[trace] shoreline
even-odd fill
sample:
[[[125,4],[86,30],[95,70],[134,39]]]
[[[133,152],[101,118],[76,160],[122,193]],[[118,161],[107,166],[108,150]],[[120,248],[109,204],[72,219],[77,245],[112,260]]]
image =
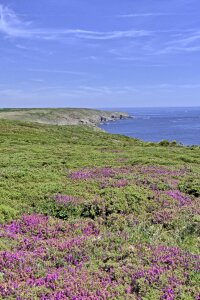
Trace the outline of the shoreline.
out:
[[[131,117],[127,113],[116,111],[109,111],[92,109],[78,108],[39,108],[27,109],[23,108],[21,109],[0,109],[0,119],[15,120],[41,124],[58,125],[60,126],[65,125],[88,125],[97,127],[99,125],[106,122],[116,121],[121,119],[125,119]]]
[[[181,144],[187,147],[194,146],[199,147],[200,145],[199,132],[200,124],[199,113],[200,113],[199,109],[192,109],[181,107],[178,110],[170,108],[169,109],[159,108],[154,109],[152,108],[138,108],[133,109],[131,108],[126,111],[132,118],[127,119],[122,122],[117,121],[114,125],[110,122],[100,125],[100,128],[105,131],[112,134],[118,134],[133,138],[137,138],[145,142],[152,142],[157,143],[162,142],[167,145],[167,141],[172,142],[176,142]]]

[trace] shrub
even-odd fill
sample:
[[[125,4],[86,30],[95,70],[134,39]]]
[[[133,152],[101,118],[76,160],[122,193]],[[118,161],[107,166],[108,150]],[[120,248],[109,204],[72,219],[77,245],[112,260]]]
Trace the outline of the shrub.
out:
[[[7,222],[11,221],[12,220],[16,217],[17,211],[9,206],[8,206],[1,204],[0,207],[0,222],[1,224]]]
[[[58,195],[56,196],[42,201],[38,209],[37,208],[37,212],[56,217],[60,219],[66,220],[72,217],[79,217],[81,214],[82,208],[81,204],[77,204],[75,198],[71,196]],[[65,197],[70,199],[68,201],[64,201]],[[63,201],[59,200],[59,198],[63,198]]]
[[[159,145],[162,146],[169,146],[170,144],[171,143],[167,140],[163,140],[159,142]]]
[[[198,197],[200,196],[200,186],[198,181],[196,180],[198,179],[189,178],[189,179],[182,181],[178,186],[179,190],[193,196]]]

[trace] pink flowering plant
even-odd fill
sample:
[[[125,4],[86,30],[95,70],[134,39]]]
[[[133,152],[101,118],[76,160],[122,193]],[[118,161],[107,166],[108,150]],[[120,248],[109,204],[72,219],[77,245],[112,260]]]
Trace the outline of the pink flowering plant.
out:
[[[200,260],[199,242],[200,222],[200,206],[199,147],[182,147],[175,143],[163,142],[159,144],[147,143],[121,136],[111,135],[82,126],[46,126],[16,122],[0,121],[0,148],[1,152],[0,173],[0,299],[35,300],[140,300],[200,300],[200,292],[199,288],[200,276],[199,264]]]

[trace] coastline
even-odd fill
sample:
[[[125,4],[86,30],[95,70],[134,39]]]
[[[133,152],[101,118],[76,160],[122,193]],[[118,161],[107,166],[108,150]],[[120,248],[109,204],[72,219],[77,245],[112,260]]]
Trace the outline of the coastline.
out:
[[[0,109],[0,119],[15,120],[27,122],[45,124],[62,126],[63,125],[87,125],[96,127],[99,125],[109,121],[116,121],[121,119],[125,119],[131,117],[126,113],[122,112],[98,110],[94,109],[76,108],[42,108],[40,109],[35,108],[31,109]]]
[[[147,108],[129,108],[125,110],[131,116],[126,120],[112,124],[111,122],[107,122],[99,127],[105,131],[112,134],[118,134],[127,136],[131,138],[137,138],[143,141],[147,142],[151,142],[158,143],[162,141],[176,142],[185,146],[200,146],[200,140],[199,136],[200,132],[200,109],[198,108],[180,107],[176,109],[171,107],[167,108],[154,108],[151,107]],[[120,110],[125,111],[123,108]]]
[[[1,258],[3,269],[2,284],[4,288],[0,292],[0,297],[21,298],[26,294],[30,300],[36,295],[50,299],[52,295],[52,285],[45,286],[56,282],[53,297],[65,292],[67,286],[74,290],[74,296],[86,287],[86,293],[96,297],[99,292],[92,295],[89,289],[93,283],[102,290],[105,286],[105,274],[101,266],[106,268],[109,278],[106,288],[111,289],[120,286],[120,295],[116,294],[117,299],[126,299],[129,295],[133,298],[138,295],[133,290],[127,295],[127,280],[131,281],[134,275],[138,284],[147,280],[145,270],[155,270],[155,257],[157,261],[156,270],[166,270],[162,275],[163,281],[156,277],[156,296],[163,293],[163,283],[171,281],[171,269],[174,273],[176,282],[181,279],[180,287],[189,290],[185,297],[192,300],[193,294],[190,289],[196,289],[195,282],[198,283],[198,275],[194,279],[194,271],[199,253],[198,241],[199,201],[200,192],[199,185],[199,149],[146,143],[120,135],[105,134],[99,130],[95,132],[95,126],[57,126],[0,120],[1,182],[0,195],[1,199],[0,214],[1,231],[3,237],[1,245]],[[113,271],[109,266],[114,266],[118,281],[114,286],[112,285]],[[142,277],[137,278],[138,270],[142,270]],[[185,279],[185,271],[192,276]],[[10,289],[11,283],[15,284],[16,289]],[[87,286],[82,278],[87,278]],[[186,266],[179,261],[188,262]],[[168,263],[169,257],[173,264]],[[103,287],[100,284],[103,277]],[[111,295],[105,298],[112,299]],[[170,271],[166,266],[171,266]],[[95,276],[93,270],[97,272]]]

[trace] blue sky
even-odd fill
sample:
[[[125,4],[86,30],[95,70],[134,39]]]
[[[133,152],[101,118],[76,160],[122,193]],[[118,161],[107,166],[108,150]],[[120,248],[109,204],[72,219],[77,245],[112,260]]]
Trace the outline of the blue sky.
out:
[[[0,107],[129,107],[172,106],[200,106],[200,0],[194,0],[100,0],[0,0]]]

